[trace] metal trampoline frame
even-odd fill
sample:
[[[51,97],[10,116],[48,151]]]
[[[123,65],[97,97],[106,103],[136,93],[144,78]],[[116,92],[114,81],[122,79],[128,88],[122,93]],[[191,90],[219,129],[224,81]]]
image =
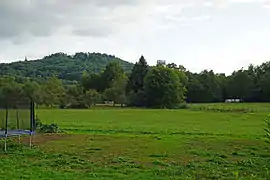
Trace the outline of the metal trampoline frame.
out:
[[[5,119],[5,126],[4,130],[0,130],[0,139],[4,138],[4,151],[7,151],[7,141],[8,137],[14,137],[18,136],[19,140],[19,145],[21,142],[21,136],[25,135],[29,135],[29,146],[32,147],[32,137],[35,133],[35,104],[31,99],[30,104],[30,117],[29,122],[30,120],[30,126],[29,130],[25,130],[19,129],[19,127],[18,116],[17,119],[17,127],[18,129],[14,129],[10,130],[8,129],[9,115],[9,110],[8,106],[6,106]]]

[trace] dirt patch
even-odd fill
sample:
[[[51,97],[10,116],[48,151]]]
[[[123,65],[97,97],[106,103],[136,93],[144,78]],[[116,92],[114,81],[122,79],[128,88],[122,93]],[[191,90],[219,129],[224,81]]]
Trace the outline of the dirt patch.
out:
[[[73,135],[61,134],[40,134],[32,136],[32,142],[33,144],[38,146],[39,145],[44,144],[48,142],[56,141],[65,139],[70,137]],[[29,138],[31,137],[24,136],[21,141],[23,142],[21,143],[29,143]]]

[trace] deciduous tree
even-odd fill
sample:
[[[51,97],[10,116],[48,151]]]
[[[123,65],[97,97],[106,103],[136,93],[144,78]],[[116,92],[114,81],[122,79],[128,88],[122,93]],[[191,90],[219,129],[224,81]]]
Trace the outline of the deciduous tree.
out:
[[[179,76],[176,72],[175,70],[161,66],[157,67],[155,67],[150,70],[145,78],[145,83],[144,81],[146,97],[146,102],[148,107],[161,108],[175,108],[179,107],[180,104],[184,102],[185,96],[184,97],[185,90],[181,84],[181,82]]]

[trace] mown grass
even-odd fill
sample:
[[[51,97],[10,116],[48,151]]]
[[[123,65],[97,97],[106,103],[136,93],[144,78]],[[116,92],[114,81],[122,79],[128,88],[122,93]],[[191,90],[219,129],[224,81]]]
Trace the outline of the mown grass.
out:
[[[270,154],[269,146],[264,142],[263,121],[268,112],[263,110],[250,113],[196,110],[152,110],[130,109],[107,109],[85,110],[59,110],[55,109],[47,110],[38,110],[38,115],[43,122],[56,123],[67,133],[56,135],[37,135],[34,142],[35,147],[30,149],[26,146],[18,146],[16,142],[10,142],[8,154],[0,151],[0,179],[270,179]]]
[[[56,123],[64,130],[68,132],[84,134],[91,133],[115,133],[148,134],[174,134],[207,135],[224,135],[257,137],[263,134],[263,120],[267,113],[226,113],[183,110],[159,110],[125,109],[99,109],[97,110],[42,110],[38,112],[38,116],[47,123]]]

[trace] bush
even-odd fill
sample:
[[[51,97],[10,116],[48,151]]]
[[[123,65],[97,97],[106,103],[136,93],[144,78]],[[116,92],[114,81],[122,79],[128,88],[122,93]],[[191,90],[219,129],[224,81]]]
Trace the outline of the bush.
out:
[[[178,109],[189,109],[189,107],[187,103],[181,103],[178,107]]]
[[[39,132],[48,133],[58,133],[60,132],[59,128],[57,124],[43,124],[39,118],[37,116],[35,121],[36,129],[37,130],[41,131]]]
[[[65,108],[68,109],[87,109],[88,107],[86,104],[82,103],[80,104],[71,104],[66,106]]]
[[[42,124],[41,120],[37,117],[36,116],[35,123],[35,127],[36,129],[40,129],[40,128]]]
[[[40,128],[40,131],[46,133],[58,133],[59,132],[59,128],[57,124],[42,124]]]

